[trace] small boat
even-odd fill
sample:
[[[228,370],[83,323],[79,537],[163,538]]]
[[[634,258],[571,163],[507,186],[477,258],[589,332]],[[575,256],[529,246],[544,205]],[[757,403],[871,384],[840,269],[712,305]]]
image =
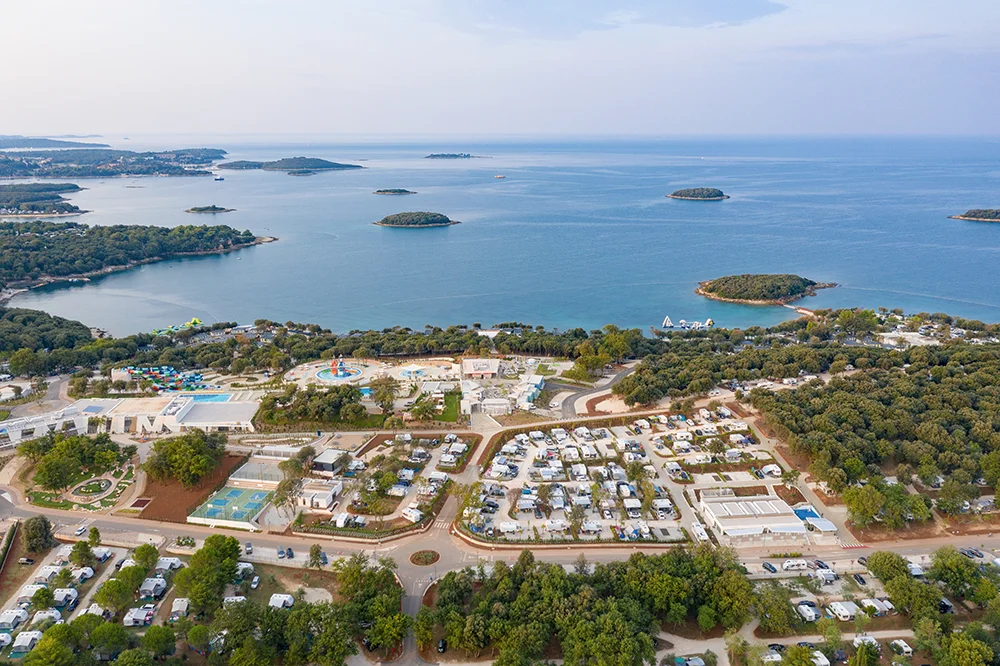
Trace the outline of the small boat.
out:
[[[498,174],[493,177],[496,179],[505,179],[505,175]]]
[[[665,316],[665,317],[661,325],[662,328],[673,328],[674,326],[669,316]]]
[[[714,325],[714,321],[710,318],[708,318],[705,322],[705,326],[709,328],[713,327]]]
[[[224,177],[220,175],[216,175],[214,178],[215,181],[224,181]]]
[[[688,324],[685,319],[684,321],[683,319],[679,321],[679,325],[681,329],[686,329],[688,328]]]

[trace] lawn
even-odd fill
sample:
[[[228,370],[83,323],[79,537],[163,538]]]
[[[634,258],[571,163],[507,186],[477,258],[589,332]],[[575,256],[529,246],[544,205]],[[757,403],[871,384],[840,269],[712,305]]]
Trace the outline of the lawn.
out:
[[[449,393],[444,396],[445,406],[440,416],[436,417],[436,420],[447,422],[456,422],[458,418],[461,395],[460,393]]]
[[[67,500],[55,500],[54,497],[59,497],[59,493],[49,493],[38,491],[33,491],[28,493],[30,503],[38,506],[46,508],[63,509],[68,510],[74,508],[76,504]]]
[[[557,371],[551,368],[546,364],[540,364],[537,368],[537,374],[546,377],[556,375]]]
[[[6,409],[0,409],[0,421],[4,421],[8,419],[10,417],[11,411],[12,410]]]

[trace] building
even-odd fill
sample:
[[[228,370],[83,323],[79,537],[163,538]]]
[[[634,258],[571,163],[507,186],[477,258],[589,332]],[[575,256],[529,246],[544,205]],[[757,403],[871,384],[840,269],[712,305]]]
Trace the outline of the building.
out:
[[[125,615],[123,619],[123,625],[127,627],[140,627],[150,625],[155,614],[155,605],[148,604],[141,607],[130,609]]]
[[[336,497],[343,491],[343,483],[339,481],[327,481],[307,480],[302,486],[296,498],[296,506],[309,511],[320,511],[327,512],[331,511]]]
[[[30,603],[33,596],[38,590],[47,588],[42,584],[29,584],[22,587],[17,598],[17,603],[20,604]]]
[[[495,358],[481,359],[463,359],[462,364],[462,375],[463,379],[467,378],[474,379],[491,379],[496,378],[499,374],[500,360]]]
[[[54,590],[54,603],[57,608],[75,605],[78,599],[78,591],[73,588],[61,588]]]
[[[51,609],[46,609],[37,611],[32,619],[32,624],[36,624],[48,621],[54,622],[59,622],[62,618],[61,612],[58,610],[53,608]]]
[[[11,648],[10,657],[17,658],[31,651],[42,637],[43,633],[40,631],[22,631],[16,637]]]
[[[806,527],[790,506],[778,497],[769,495],[738,497],[730,489],[705,490],[701,493],[700,512],[707,526],[715,531],[721,543],[727,545],[752,547],[772,543],[808,543]]]
[[[340,473],[350,457],[347,452],[336,449],[325,449],[312,460],[312,470],[316,473],[322,476],[332,477]]]

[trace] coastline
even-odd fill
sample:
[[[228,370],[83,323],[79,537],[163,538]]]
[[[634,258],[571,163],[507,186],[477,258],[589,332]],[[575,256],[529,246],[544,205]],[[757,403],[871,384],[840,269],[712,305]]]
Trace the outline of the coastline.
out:
[[[236,209],[226,208],[219,210],[197,210],[193,208],[190,208],[185,210],[186,213],[197,214],[216,214],[221,213],[236,212]]]
[[[0,292],[0,304],[6,304],[16,295],[37,288],[62,283],[88,282],[93,278],[126,271],[143,265],[161,262],[183,257],[219,255],[255,246],[278,241],[279,237],[261,236],[255,238],[253,242],[231,246],[227,248],[189,252],[180,252],[158,257],[153,257],[123,265],[109,266],[99,270],[78,274],[56,277],[44,276],[28,283],[17,282]]]
[[[692,197],[676,196],[672,194],[669,194],[664,197],[678,200],[695,201],[719,201],[729,199],[731,195],[724,195],[721,197],[713,197],[709,198],[703,197]]]
[[[459,221],[453,221],[446,223],[421,224],[417,225],[404,225],[384,224],[380,222],[374,222],[373,225],[388,228],[413,229],[439,227],[444,227],[456,225],[462,223]]]
[[[0,219],[20,219],[43,218],[58,218],[79,216],[92,211],[81,210],[76,212],[64,213],[31,213],[9,214],[0,214]]]
[[[373,194],[377,195],[388,196],[398,196],[413,195],[418,193],[414,191],[397,192],[382,191],[373,191]]]
[[[769,300],[738,299],[723,297],[704,290],[704,288],[711,280],[700,282],[698,288],[696,288],[695,293],[708,299],[723,302],[747,305],[760,306],[784,306],[808,296],[815,296],[817,290],[837,287],[837,283],[819,283],[811,287],[801,294],[785,298]]]
[[[949,219],[953,219],[967,221],[987,222],[1000,223],[1000,218],[979,218],[969,217],[958,215],[953,216],[948,216]]]

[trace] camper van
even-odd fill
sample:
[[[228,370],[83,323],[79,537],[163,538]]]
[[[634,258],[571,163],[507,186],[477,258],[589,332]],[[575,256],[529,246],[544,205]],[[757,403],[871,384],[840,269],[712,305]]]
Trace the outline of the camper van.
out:
[[[783,571],[795,571],[806,570],[808,567],[808,563],[803,559],[791,559],[783,562],[782,567]]]
[[[816,608],[805,605],[799,605],[795,607],[797,612],[805,622],[814,622],[819,620],[820,615]]]

